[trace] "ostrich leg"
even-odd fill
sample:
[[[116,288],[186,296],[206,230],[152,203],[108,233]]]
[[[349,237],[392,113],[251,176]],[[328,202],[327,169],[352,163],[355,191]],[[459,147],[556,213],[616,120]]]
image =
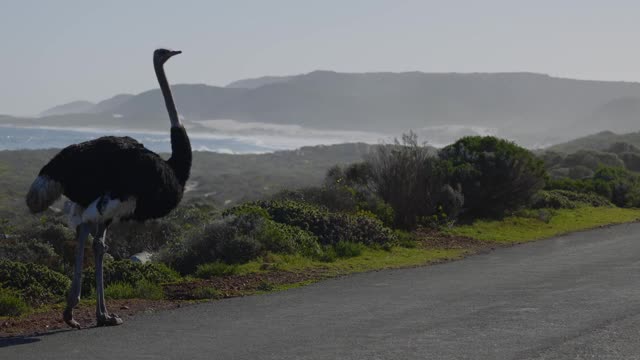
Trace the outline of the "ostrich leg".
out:
[[[95,269],[96,283],[97,303],[96,308],[97,326],[113,326],[122,324],[123,322],[117,315],[108,313],[105,302],[104,293],[103,268],[103,259],[107,248],[106,243],[106,235],[107,227],[103,225],[98,225],[95,233],[93,246],[95,257]]]
[[[81,284],[82,268],[84,253],[84,245],[89,233],[88,225],[83,223],[76,227],[76,240],[77,242],[76,247],[75,262],[74,275],[70,291],[68,296],[67,305],[63,313],[63,319],[69,326],[80,329],[80,325],[77,321],[73,319],[73,308],[79,303],[81,292]]]

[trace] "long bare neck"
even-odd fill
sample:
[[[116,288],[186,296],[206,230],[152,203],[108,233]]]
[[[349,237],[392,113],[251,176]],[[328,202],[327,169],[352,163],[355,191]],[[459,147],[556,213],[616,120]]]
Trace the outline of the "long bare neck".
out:
[[[167,80],[164,69],[162,64],[154,64],[156,74],[165,102],[165,103],[171,123],[171,127],[180,127],[181,125],[178,115],[174,100],[173,99],[170,87]]]
[[[192,152],[189,139],[185,129],[180,123],[175,105],[169,85],[162,65],[154,63],[154,67],[165,102],[171,123],[171,138],[172,154],[170,158],[167,162],[174,171],[175,175],[182,187],[184,187],[190,175],[190,171],[192,160]]]

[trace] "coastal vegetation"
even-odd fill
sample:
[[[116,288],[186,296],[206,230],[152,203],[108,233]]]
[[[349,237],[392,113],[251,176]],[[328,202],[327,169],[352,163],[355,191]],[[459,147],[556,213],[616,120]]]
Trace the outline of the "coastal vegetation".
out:
[[[119,224],[108,234],[109,256],[105,270],[106,296],[113,299],[198,300],[274,291],[352,272],[420,265],[459,258],[484,248],[529,241],[610,224],[633,221],[640,217],[640,176],[635,172],[640,151],[633,144],[615,143],[603,151],[581,149],[571,154],[557,151],[532,152],[506,140],[490,137],[465,137],[438,151],[421,143],[413,132],[392,143],[374,146],[359,144],[303,148],[296,151],[257,155],[195,154],[191,188],[181,206],[165,218],[143,224]],[[74,245],[73,231],[66,227],[63,202],[40,216],[29,215],[23,202],[24,192],[40,167],[55,151],[0,151],[0,317],[24,316],[64,301],[73,267]],[[83,297],[89,297],[93,291],[93,247],[86,246]],[[152,261],[142,264],[128,259],[142,250],[153,254]],[[241,284],[230,290],[223,284],[240,280]]]

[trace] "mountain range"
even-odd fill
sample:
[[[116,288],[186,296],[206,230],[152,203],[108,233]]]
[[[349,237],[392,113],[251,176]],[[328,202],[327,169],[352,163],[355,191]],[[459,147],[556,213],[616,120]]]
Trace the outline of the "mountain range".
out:
[[[623,132],[640,130],[638,119],[640,112],[640,83],[565,79],[534,73],[431,73],[414,72],[394,73],[340,73],[329,71],[315,71],[300,75],[239,80],[223,87],[200,84],[180,84],[172,86],[179,112],[185,121],[196,126],[199,120],[228,119],[237,121],[301,126],[316,129],[369,131],[383,133],[400,133],[410,129],[428,131],[444,127],[457,126],[466,129],[491,129],[499,135],[516,139],[556,142],[604,130]],[[39,118],[0,117],[0,123],[59,126],[122,127],[141,129],[166,129],[166,111],[158,88],[134,95],[122,94],[94,104],[83,100],[61,105],[42,112]]]

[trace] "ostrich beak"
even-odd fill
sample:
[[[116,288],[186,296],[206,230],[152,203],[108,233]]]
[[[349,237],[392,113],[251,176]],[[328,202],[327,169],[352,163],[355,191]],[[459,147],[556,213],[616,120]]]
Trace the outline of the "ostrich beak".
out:
[[[177,55],[182,53],[182,51],[178,50],[174,51],[171,51],[171,56]]]

